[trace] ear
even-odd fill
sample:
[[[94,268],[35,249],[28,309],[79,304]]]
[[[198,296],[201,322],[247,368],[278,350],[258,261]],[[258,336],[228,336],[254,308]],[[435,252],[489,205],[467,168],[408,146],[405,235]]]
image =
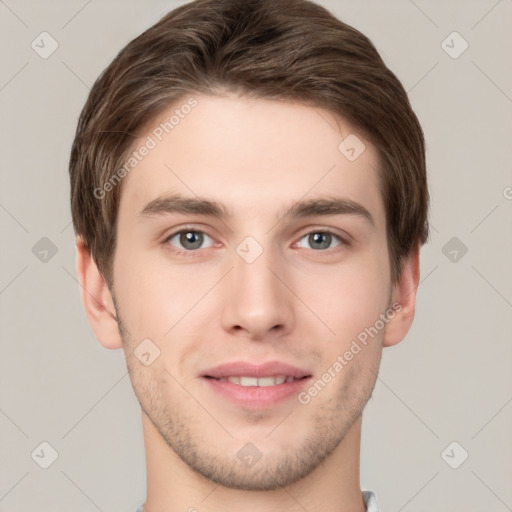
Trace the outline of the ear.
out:
[[[115,309],[110,291],[93,258],[88,248],[81,237],[78,237],[76,243],[77,251],[77,271],[81,290],[80,290],[82,302],[91,327],[97,339],[103,347],[110,349],[115,349],[122,348],[122,341],[116,317],[114,313]]]
[[[392,346],[397,344],[404,339],[412,324],[415,311],[416,294],[419,282],[419,261],[420,245],[417,245],[403,262],[401,274],[398,280],[393,287],[391,298],[391,306],[396,304],[395,315],[387,324],[383,342],[383,347]]]

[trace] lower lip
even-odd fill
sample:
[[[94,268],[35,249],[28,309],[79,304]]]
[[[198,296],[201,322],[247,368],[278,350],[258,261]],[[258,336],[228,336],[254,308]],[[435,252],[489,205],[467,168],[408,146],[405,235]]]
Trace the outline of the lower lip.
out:
[[[310,381],[311,377],[305,378],[282,384],[270,386],[243,386],[232,383],[228,381],[221,381],[211,378],[202,378],[211,389],[220,394],[240,407],[255,409],[262,409],[274,407],[283,401],[293,396],[297,396],[300,392]]]

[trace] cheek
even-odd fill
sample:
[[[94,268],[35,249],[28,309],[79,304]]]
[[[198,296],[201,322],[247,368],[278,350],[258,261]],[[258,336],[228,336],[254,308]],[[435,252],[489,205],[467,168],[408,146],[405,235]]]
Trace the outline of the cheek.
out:
[[[164,341],[171,336],[175,325],[179,326],[182,319],[194,314],[195,307],[216,281],[222,271],[212,265],[189,265],[172,263],[166,258],[163,250],[155,249],[146,252],[129,250],[119,251],[120,256],[116,262],[116,293],[118,297],[118,304],[128,328],[139,336]]]
[[[165,308],[158,286],[158,269],[151,262],[144,258],[142,252],[138,252],[124,244],[119,244],[116,250],[116,256],[114,272],[114,284],[118,306],[123,315],[123,319],[129,331],[138,337],[142,336],[151,338],[157,334],[161,335],[162,326],[154,323],[157,319],[163,320],[161,308]],[[145,331],[149,325],[154,327],[151,333]]]
[[[345,265],[342,264],[316,282],[316,287],[312,281],[302,292],[313,310],[318,310],[319,314],[336,334],[342,343],[354,338],[359,332],[372,325],[386,309],[388,305],[391,289],[386,257],[375,257],[369,253],[365,255],[361,254]]]

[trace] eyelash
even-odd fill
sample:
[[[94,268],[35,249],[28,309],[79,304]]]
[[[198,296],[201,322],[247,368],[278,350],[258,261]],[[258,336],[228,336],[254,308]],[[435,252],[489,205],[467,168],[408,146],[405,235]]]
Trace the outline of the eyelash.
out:
[[[162,243],[164,244],[165,248],[174,254],[179,255],[183,255],[187,257],[199,257],[201,249],[185,250],[179,250],[170,245],[170,240],[176,236],[181,234],[190,232],[202,234],[212,238],[212,237],[203,231],[191,227],[189,228],[184,228],[174,232],[165,238]],[[318,229],[305,232],[298,241],[312,234],[317,234],[317,233],[329,235],[339,240],[340,244],[334,247],[349,246],[349,242],[338,234],[328,229]],[[328,251],[334,248],[325,249],[318,250],[310,249],[317,253],[322,253],[329,252],[325,256],[332,254]]]

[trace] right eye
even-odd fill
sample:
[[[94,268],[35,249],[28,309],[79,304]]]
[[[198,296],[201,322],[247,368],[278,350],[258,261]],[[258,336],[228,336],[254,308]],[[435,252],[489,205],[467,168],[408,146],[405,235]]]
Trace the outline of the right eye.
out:
[[[205,233],[201,231],[190,229],[183,229],[172,234],[165,239],[163,243],[168,247],[171,246],[170,250],[175,253],[188,255],[189,253],[193,253],[200,249],[206,238],[210,239],[213,243],[213,239]],[[175,244],[180,244],[182,249],[175,249]]]

